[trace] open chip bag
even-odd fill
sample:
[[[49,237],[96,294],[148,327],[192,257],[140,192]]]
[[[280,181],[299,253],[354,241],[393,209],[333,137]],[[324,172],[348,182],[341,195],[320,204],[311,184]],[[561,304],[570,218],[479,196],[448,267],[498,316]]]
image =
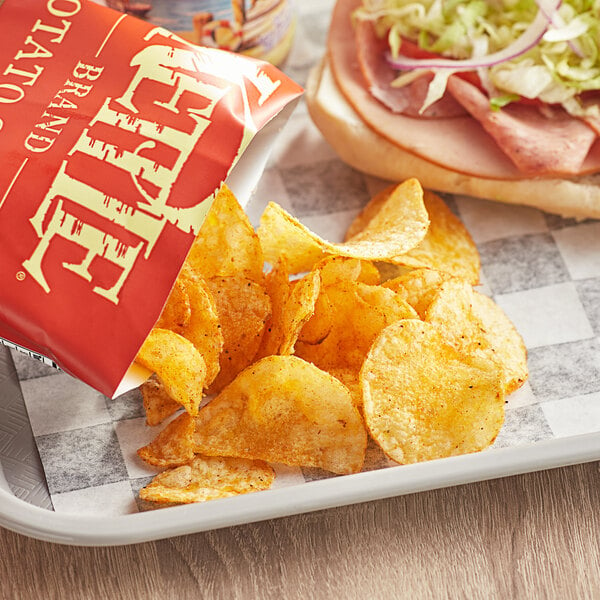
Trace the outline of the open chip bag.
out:
[[[0,154],[3,163],[0,172],[0,289],[0,337],[9,345],[20,347],[54,363],[108,396],[115,396],[141,345],[156,321],[217,191],[225,180],[244,203],[265,165],[270,137],[278,128],[276,117],[285,117],[302,89],[270,64],[223,51],[193,46],[168,31],[86,0],[5,0],[0,3]]]

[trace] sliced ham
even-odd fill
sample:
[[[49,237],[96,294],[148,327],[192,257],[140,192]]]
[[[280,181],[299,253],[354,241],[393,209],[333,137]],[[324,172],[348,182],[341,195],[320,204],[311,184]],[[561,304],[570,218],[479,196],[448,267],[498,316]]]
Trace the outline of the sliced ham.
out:
[[[596,90],[592,91],[588,91],[583,93],[581,98],[581,102],[584,108],[600,107],[600,90]],[[596,108],[596,115],[585,117],[583,119],[596,133],[600,138],[600,116],[598,113],[598,108]]]
[[[563,110],[546,107],[546,111],[542,112],[538,107],[516,103],[507,106],[500,110],[491,110],[489,98],[475,86],[459,78],[451,77],[448,82],[448,90],[483,127],[518,168],[525,173],[538,175],[555,174],[575,175],[581,173],[587,158],[597,138],[595,131],[583,121],[572,117]],[[600,156],[597,155],[595,169],[600,169]]]
[[[397,78],[398,74],[389,64],[385,58],[385,53],[388,48],[387,39],[377,37],[372,21],[358,20],[355,24],[355,31],[358,59],[362,73],[372,95],[394,113],[431,118],[452,117],[464,115],[466,110],[451,95],[447,94],[441,99],[437,101],[420,114],[420,110],[424,103],[427,95],[429,84],[433,78],[432,73],[425,73],[420,77],[409,84],[402,87],[393,87],[392,82]]]
[[[600,136],[600,117],[586,117],[588,118],[584,118],[584,121],[595,131],[598,136]]]

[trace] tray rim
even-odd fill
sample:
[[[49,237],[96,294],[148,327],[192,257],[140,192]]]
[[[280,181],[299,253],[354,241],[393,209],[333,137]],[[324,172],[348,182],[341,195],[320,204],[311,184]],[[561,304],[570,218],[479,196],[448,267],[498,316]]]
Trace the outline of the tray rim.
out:
[[[169,507],[150,511],[112,517],[100,516],[86,516],[55,512],[32,505],[10,493],[0,463],[0,526],[18,533],[47,542],[77,546],[117,546],[134,544],[240,525],[415,493],[600,460],[600,432],[579,435],[542,441],[522,446],[489,449],[479,453],[462,455],[409,465],[401,465],[349,475],[335,477],[203,503]]]

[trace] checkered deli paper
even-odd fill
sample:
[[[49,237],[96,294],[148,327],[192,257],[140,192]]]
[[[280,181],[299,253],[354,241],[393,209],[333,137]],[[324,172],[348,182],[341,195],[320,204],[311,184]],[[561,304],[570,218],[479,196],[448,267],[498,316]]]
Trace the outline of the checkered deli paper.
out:
[[[467,226],[480,251],[482,264],[482,292],[492,296],[517,326],[528,348],[530,377],[526,384],[508,399],[504,427],[492,448],[527,445],[553,438],[600,431],[600,221],[571,221],[533,209],[502,205],[465,197],[444,195],[446,202]],[[6,473],[15,495],[60,512],[101,515],[126,514],[150,508],[138,499],[138,492],[158,471],[142,462],[135,451],[155,438],[158,429],[146,426],[140,393],[135,390],[112,401],[82,383],[15,352],[0,361],[5,381],[15,369],[28,417],[24,428],[3,431],[3,424],[26,420],[18,392],[0,407],[0,439],[5,444],[5,460],[22,463],[17,476]],[[342,164],[311,122],[302,101],[279,136],[268,166],[247,209],[255,226],[268,200],[275,200],[323,238],[339,242],[350,222],[373,194],[387,183],[364,175]],[[333,1],[305,0],[297,6],[299,18],[296,40],[284,70],[300,84],[305,84],[309,71],[322,56]],[[296,485],[332,475],[321,471],[276,465],[276,486]],[[386,468],[392,464],[373,446],[368,447],[365,469]],[[30,425],[35,443],[27,452],[21,442],[11,456],[10,445],[17,446],[15,436],[26,436]]]

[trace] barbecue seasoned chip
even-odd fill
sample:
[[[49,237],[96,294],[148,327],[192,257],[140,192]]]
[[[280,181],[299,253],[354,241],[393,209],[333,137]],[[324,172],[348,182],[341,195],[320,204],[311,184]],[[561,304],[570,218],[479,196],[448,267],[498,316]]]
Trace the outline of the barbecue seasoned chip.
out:
[[[505,391],[507,395],[517,389],[524,383],[528,376],[526,347],[521,337],[502,309],[490,298],[473,290],[469,284],[452,278],[441,285],[426,312],[426,320],[440,327],[444,332],[448,340],[460,350],[466,352],[484,352],[499,363],[503,370]]]
[[[190,306],[190,314],[187,324],[179,333],[192,342],[205,361],[207,372],[205,386],[210,385],[217,375],[220,369],[220,357],[224,343],[216,302],[206,282],[188,267],[185,266],[177,279],[183,287]]]
[[[158,320],[154,326],[164,329],[169,329],[181,334],[187,326],[189,322],[191,314],[190,300],[184,282],[178,277],[171,291],[168,299]]]
[[[417,320],[400,320],[383,330],[371,348],[360,373],[365,421],[372,436],[386,454],[398,463],[411,463],[479,451],[489,446],[499,433],[504,417],[504,404],[503,373],[497,362],[484,354],[467,354],[447,342],[441,329],[431,324]]]
[[[231,276],[244,277],[258,283],[263,283],[263,254],[259,239],[246,214],[227,185],[223,184],[210,208],[187,258],[187,263],[193,271],[205,279],[221,276]]]
[[[262,359],[246,369],[212,401],[202,408],[196,419],[195,445],[197,453],[218,456],[235,456],[291,465],[316,467],[336,473],[352,473],[360,471],[363,463],[367,439],[366,433],[360,414],[354,406],[348,389],[337,379],[295,356],[271,356]]]
[[[137,355],[136,361],[143,366],[157,375],[163,384],[168,395],[182,406],[190,415],[196,415],[202,398],[202,392],[206,379],[206,363],[195,347],[189,340],[174,332],[166,329],[154,328],[149,334]]]
[[[442,199],[431,191],[425,189],[423,199],[430,221],[426,236],[419,244],[405,253],[403,257],[393,261],[398,267],[385,266],[385,273],[388,278],[394,277],[394,268],[399,275],[403,267],[436,269],[466,280],[474,285],[479,282],[480,260],[479,253],[469,233],[459,218],[455,216]],[[376,194],[351,224],[347,230],[345,240],[350,243],[364,230],[380,211],[395,187],[391,186]]]
[[[281,266],[274,273],[270,273],[268,277],[267,289],[270,293],[272,305],[277,308],[272,311],[271,318],[267,325],[261,346],[255,359],[274,354],[293,354],[296,342],[303,327],[313,316],[320,288],[320,271],[312,271],[301,279],[290,282],[286,275],[285,280],[278,271],[281,270]]]
[[[400,294],[417,312],[422,319],[424,319],[426,311],[437,291],[444,281],[447,281],[451,276],[446,273],[435,270],[420,268],[422,269],[415,269],[404,274],[384,282],[382,286],[393,290]]]
[[[166,426],[151,443],[137,450],[138,456],[146,462],[154,466],[163,467],[170,467],[182,465],[194,458],[193,436],[195,425],[195,421],[188,413],[184,412]]]
[[[258,233],[267,261],[274,262],[281,256],[285,256],[292,274],[311,270],[316,263],[327,255],[347,256],[365,260],[375,260],[395,263],[404,254],[421,242],[426,234],[429,223],[429,219],[423,201],[423,191],[418,181],[413,178],[395,187],[381,208],[364,229],[349,241],[344,243],[334,243],[326,241],[311,231],[277,204],[270,202],[262,215]]]
[[[181,405],[169,396],[162,382],[158,379],[156,375],[153,375],[140,386],[146,418],[147,425],[152,426],[158,425],[165,419],[181,409]]]
[[[209,457],[196,456],[189,464],[177,467],[158,474],[140,493],[140,499],[164,504],[200,502],[233,496],[267,489],[271,486],[275,476],[272,467],[261,461],[253,461],[237,458]]]
[[[336,369],[349,370],[358,373],[371,345],[381,330],[396,320],[410,318],[417,318],[417,314],[406,302],[393,291],[379,286],[371,286],[355,281],[340,281],[323,288],[322,293],[327,299],[331,310],[324,318],[331,318],[331,327],[326,337],[319,344],[309,344],[299,341],[296,347],[296,354],[325,370]]]
[[[237,374],[252,362],[259,348],[266,325],[271,313],[270,299],[263,286],[248,279],[240,277],[217,277],[207,281],[208,288],[215,300],[220,328],[224,341],[220,359],[220,372],[207,391],[212,394],[217,393],[233,380]]]

